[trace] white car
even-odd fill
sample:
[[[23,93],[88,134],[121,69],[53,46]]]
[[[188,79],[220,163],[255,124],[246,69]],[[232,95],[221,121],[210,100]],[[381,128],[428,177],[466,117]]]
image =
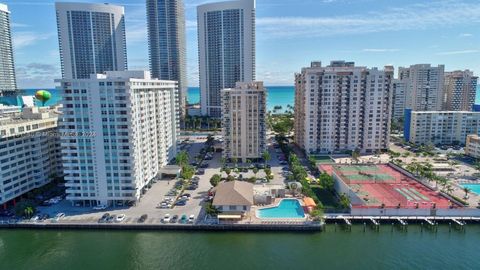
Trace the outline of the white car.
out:
[[[39,220],[41,218],[37,215],[35,215],[35,216],[31,218],[31,221],[35,222]]]
[[[189,216],[188,223],[194,223],[195,217],[193,214]]]
[[[164,224],[165,223],[169,223],[171,219],[170,214],[165,214],[164,218],[163,219]]]
[[[101,205],[93,207],[93,210],[104,210],[108,207],[105,205]]]
[[[60,219],[65,217],[65,214],[63,213],[58,213],[55,217],[55,218],[57,221],[60,220]]]
[[[125,220],[126,216],[125,214],[121,214],[117,216],[116,217],[115,221],[117,222],[121,222]]]

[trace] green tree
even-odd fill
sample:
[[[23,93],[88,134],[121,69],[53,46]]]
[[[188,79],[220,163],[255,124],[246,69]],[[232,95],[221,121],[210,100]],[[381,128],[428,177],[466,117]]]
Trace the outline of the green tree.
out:
[[[195,173],[195,171],[194,167],[190,166],[191,165],[187,165],[183,167],[181,171],[181,177],[184,179],[191,179]]]
[[[341,193],[343,194],[340,194],[340,204],[343,209],[347,209],[350,208],[350,203],[351,203],[349,198],[345,193]]]
[[[269,160],[270,162],[271,157],[270,153],[268,151],[264,151],[262,155],[262,157],[264,160],[265,168],[268,162]]]
[[[187,152],[186,151],[182,151],[178,153],[175,159],[177,165],[181,166],[182,167],[186,166],[189,162],[189,157]]]
[[[255,178],[256,176],[259,171],[260,170],[256,167],[255,166],[252,170],[253,174],[254,172]]]
[[[27,206],[24,211],[25,217],[30,218],[32,217],[35,212],[34,208],[31,206]]]
[[[210,181],[211,185],[215,187],[215,186],[219,185],[218,184],[221,180],[221,176],[218,174],[214,174],[210,179]]]
[[[206,214],[210,215],[211,216],[215,216],[221,213],[221,211],[215,207],[213,206],[211,202],[207,202],[205,205],[205,210]]]
[[[228,182],[233,181],[235,180],[235,177],[231,175],[228,175],[227,177],[227,181],[230,181]]]
[[[465,193],[465,198],[468,198],[468,195],[471,191],[471,189],[467,187],[464,187],[463,190]]]
[[[352,151],[352,158],[355,162],[356,163],[360,162],[359,161],[360,153],[360,151],[357,147],[356,149]]]
[[[36,210],[34,202],[30,200],[22,200],[16,204],[14,210],[16,215],[19,216],[23,216],[28,218],[36,212]]]
[[[323,188],[328,190],[333,191],[334,189],[334,181],[333,177],[326,173],[322,173],[319,178],[320,183]]]
[[[270,168],[264,168],[264,171],[267,176],[271,175],[272,173]]]
[[[234,164],[234,167],[237,168],[238,166],[238,159],[237,158],[233,158],[231,159]]]
[[[319,208],[321,207],[317,207],[310,213],[310,217],[311,216],[313,221],[321,221],[324,215],[323,209]]]
[[[228,177],[229,175],[230,177],[231,171],[231,169],[229,168],[225,168],[225,170],[224,170]]]

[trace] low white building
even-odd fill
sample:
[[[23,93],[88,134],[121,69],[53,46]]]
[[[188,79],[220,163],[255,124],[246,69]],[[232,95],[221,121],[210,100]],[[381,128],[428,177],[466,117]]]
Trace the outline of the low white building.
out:
[[[177,150],[177,138],[179,131],[179,119],[178,90],[176,82],[153,79],[148,71],[117,71],[104,74],[93,75],[88,79],[68,79],[58,80],[63,95],[64,115],[60,129],[62,133],[61,141],[67,191],[67,199],[77,204],[90,205],[99,205],[124,204],[125,202],[138,200],[149,183],[157,177],[162,167],[175,157]]]
[[[472,134],[467,136],[465,150],[465,154],[474,158],[480,159],[480,136],[475,134]]]
[[[266,149],[266,90],[263,85],[263,82],[253,82],[249,83],[237,83],[235,88],[224,89],[221,91],[222,97],[222,132],[224,140],[223,143],[224,148],[223,157],[228,159],[235,158],[245,161],[248,159],[256,159],[261,158],[262,154]]]
[[[36,188],[38,188],[52,181],[54,177],[62,175],[61,156],[60,158],[61,151],[57,127],[58,115],[48,108],[30,107],[32,108],[24,108],[23,113],[12,113],[0,116],[0,205],[8,202]]]
[[[447,145],[458,144],[465,145],[466,141],[467,135],[472,134],[479,134],[480,130],[480,112],[458,111],[413,111],[409,109],[405,110],[404,136],[405,140],[415,144],[443,144]]]

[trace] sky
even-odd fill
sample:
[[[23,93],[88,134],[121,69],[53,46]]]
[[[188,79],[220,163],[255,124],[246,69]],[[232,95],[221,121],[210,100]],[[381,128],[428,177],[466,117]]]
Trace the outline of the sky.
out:
[[[396,69],[401,66],[423,63],[429,63],[433,65],[444,64],[447,71],[462,69],[469,69],[474,71],[476,75],[480,75],[480,7],[479,0],[257,0],[256,16],[257,40],[257,80],[262,80],[267,85],[294,85],[294,72],[299,72],[312,61],[321,61],[324,65],[333,60],[343,60],[354,61],[357,65],[380,68],[386,65],[394,65]],[[8,5],[11,12],[15,60],[18,84],[19,88],[50,88],[54,86],[54,79],[61,77],[54,0],[0,0],[0,2]],[[130,69],[148,69],[148,44],[146,27],[145,0],[80,0],[70,1],[66,0],[62,2],[107,2],[125,6],[128,64]],[[196,5],[217,1],[208,0],[184,0],[186,8],[187,42],[187,73],[190,86],[198,86],[198,53],[196,19]]]

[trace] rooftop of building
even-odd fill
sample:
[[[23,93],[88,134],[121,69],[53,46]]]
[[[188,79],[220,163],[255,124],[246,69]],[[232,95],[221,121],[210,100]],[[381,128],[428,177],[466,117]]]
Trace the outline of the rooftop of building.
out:
[[[10,13],[8,9],[8,6],[5,4],[0,3],[0,11],[1,11],[5,12]]]
[[[59,113],[57,108],[44,107],[26,107],[20,112],[4,114],[0,115],[0,127],[4,126],[13,125],[31,122],[35,120],[42,120],[54,118],[58,118]]]
[[[214,189],[215,194],[213,202],[213,206],[234,205],[253,205],[253,184],[247,182],[241,181],[233,181],[229,182],[222,182],[217,185]]]

